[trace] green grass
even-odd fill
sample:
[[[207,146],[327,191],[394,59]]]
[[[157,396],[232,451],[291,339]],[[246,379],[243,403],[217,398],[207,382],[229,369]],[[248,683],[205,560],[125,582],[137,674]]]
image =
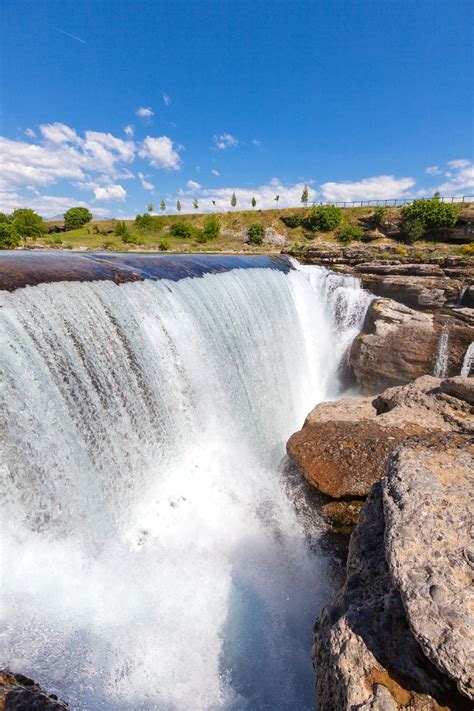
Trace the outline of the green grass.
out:
[[[170,253],[202,252],[255,253],[278,253],[283,249],[302,249],[308,246],[334,242],[338,243],[334,232],[312,234],[300,227],[292,229],[286,226],[280,218],[286,215],[297,213],[303,218],[309,213],[310,208],[287,208],[283,209],[260,210],[258,209],[223,213],[219,214],[221,232],[218,238],[202,243],[193,238],[174,237],[170,232],[170,226],[177,221],[186,221],[197,229],[201,229],[206,215],[201,213],[173,215],[158,215],[153,217],[153,229],[146,231],[139,230],[133,220],[125,221],[131,235],[138,237],[139,245],[125,244],[115,233],[115,220],[95,221],[80,229],[54,234],[47,234],[33,244],[53,249],[70,249],[82,251],[111,251],[150,252],[161,251],[159,245],[164,242],[168,244]],[[260,223],[265,228],[271,228],[280,236],[286,239],[286,244],[269,244],[253,245],[247,244],[246,230],[252,223]],[[372,208],[358,207],[343,209],[343,223],[358,225],[359,218],[372,213]],[[388,208],[386,218],[399,217],[400,208]],[[395,241],[384,238],[375,243],[390,244]],[[54,239],[62,240],[61,244],[52,244]],[[51,227],[59,223],[46,223]],[[421,241],[416,245],[422,247]]]

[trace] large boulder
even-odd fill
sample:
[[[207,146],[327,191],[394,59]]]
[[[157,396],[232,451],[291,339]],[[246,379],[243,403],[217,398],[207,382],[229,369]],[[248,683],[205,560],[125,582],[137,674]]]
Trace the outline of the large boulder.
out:
[[[463,281],[459,279],[454,279],[443,276],[409,276],[395,275],[383,276],[377,273],[359,273],[356,267],[355,275],[361,279],[362,286],[377,296],[393,299],[412,308],[426,310],[433,310],[456,305],[459,301],[463,292]]]
[[[474,431],[473,406],[468,402],[472,388],[471,379],[459,377],[443,380],[429,376],[424,376],[409,384],[388,389],[376,398],[368,397],[351,397],[318,405],[308,416],[302,429],[291,436],[287,444],[287,453],[297,463],[308,482],[321,492],[334,498],[367,496],[373,484],[383,476],[385,460],[398,444],[410,437],[434,431],[457,431],[467,433]]]
[[[314,626],[313,657],[316,673],[319,711],[394,711],[407,708],[413,711],[466,710],[472,708],[472,678],[467,657],[473,626],[468,617],[467,587],[472,564],[467,544],[466,521],[469,515],[469,476],[472,469],[472,445],[466,435],[440,433],[401,444],[387,463],[387,478],[374,485],[350,542],[345,583],[336,601],[324,609]]]
[[[384,507],[386,524],[385,553],[391,576],[400,594],[413,633],[424,653],[443,673],[455,680],[460,690],[474,701],[474,594],[472,584],[474,561],[474,547],[469,534],[474,522],[474,443],[463,436],[452,434],[434,435],[405,444],[390,458],[384,490]]]

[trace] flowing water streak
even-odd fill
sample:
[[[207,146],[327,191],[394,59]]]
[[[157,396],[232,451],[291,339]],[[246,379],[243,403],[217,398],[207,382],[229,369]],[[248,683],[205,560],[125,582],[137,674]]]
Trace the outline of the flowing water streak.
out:
[[[309,657],[311,622],[330,592],[322,561],[310,554],[305,537],[276,473],[286,440],[318,400],[336,396],[338,363],[361,322],[370,299],[355,282],[313,266],[284,273],[269,269],[237,270],[174,282],[165,280],[117,285],[110,282],[44,284],[1,294],[5,339],[3,344],[6,444],[3,458],[3,612],[0,656],[13,669],[31,675],[70,702],[71,709],[109,710],[312,709],[312,673]]]
[[[474,341],[468,347],[464,356],[463,362],[460,375],[466,377],[470,377],[474,368]]]
[[[438,378],[445,378],[448,372],[449,358],[449,331],[447,327],[443,327],[440,337],[436,358],[434,370],[434,376]]]

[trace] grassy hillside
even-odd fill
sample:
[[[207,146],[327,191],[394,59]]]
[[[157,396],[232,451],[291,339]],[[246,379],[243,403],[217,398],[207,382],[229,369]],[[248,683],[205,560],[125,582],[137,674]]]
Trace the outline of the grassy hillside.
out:
[[[77,230],[47,234],[29,246],[59,249],[144,252],[151,251],[188,252],[219,252],[278,253],[283,249],[296,249],[319,242],[330,242],[336,239],[334,232],[312,233],[300,226],[293,229],[285,225],[281,218],[296,214],[303,218],[309,214],[310,208],[285,208],[287,209],[252,210],[224,213],[218,215],[221,227],[219,236],[212,240],[200,243],[198,235],[203,226],[206,215],[201,214],[177,215],[157,215],[152,217],[151,228],[144,230],[139,229],[134,221],[125,221],[126,227],[133,240],[137,240],[138,244],[125,243],[116,233],[117,221],[113,220],[95,221]],[[370,215],[374,208],[359,207],[343,209],[343,223],[357,225],[362,217]],[[267,230],[264,242],[260,245],[251,245],[247,243],[247,230],[252,223],[259,223]],[[172,225],[178,222],[187,222],[197,231],[190,237],[176,237],[170,231]],[[385,220],[396,220],[400,218],[400,208],[388,208],[385,216]],[[467,216],[474,219],[474,204],[463,206],[462,212],[465,221]],[[48,223],[49,231],[63,224],[59,223]],[[394,240],[384,238],[377,241],[390,243]]]

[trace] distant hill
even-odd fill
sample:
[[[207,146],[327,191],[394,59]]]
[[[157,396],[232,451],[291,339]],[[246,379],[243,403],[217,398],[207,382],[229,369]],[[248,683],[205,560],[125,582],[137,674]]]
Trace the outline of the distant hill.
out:
[[[43,218],[45,222],[56,222],[65,220],[63,214],[59,214],[54,216],[49,217],[45,217]]]

